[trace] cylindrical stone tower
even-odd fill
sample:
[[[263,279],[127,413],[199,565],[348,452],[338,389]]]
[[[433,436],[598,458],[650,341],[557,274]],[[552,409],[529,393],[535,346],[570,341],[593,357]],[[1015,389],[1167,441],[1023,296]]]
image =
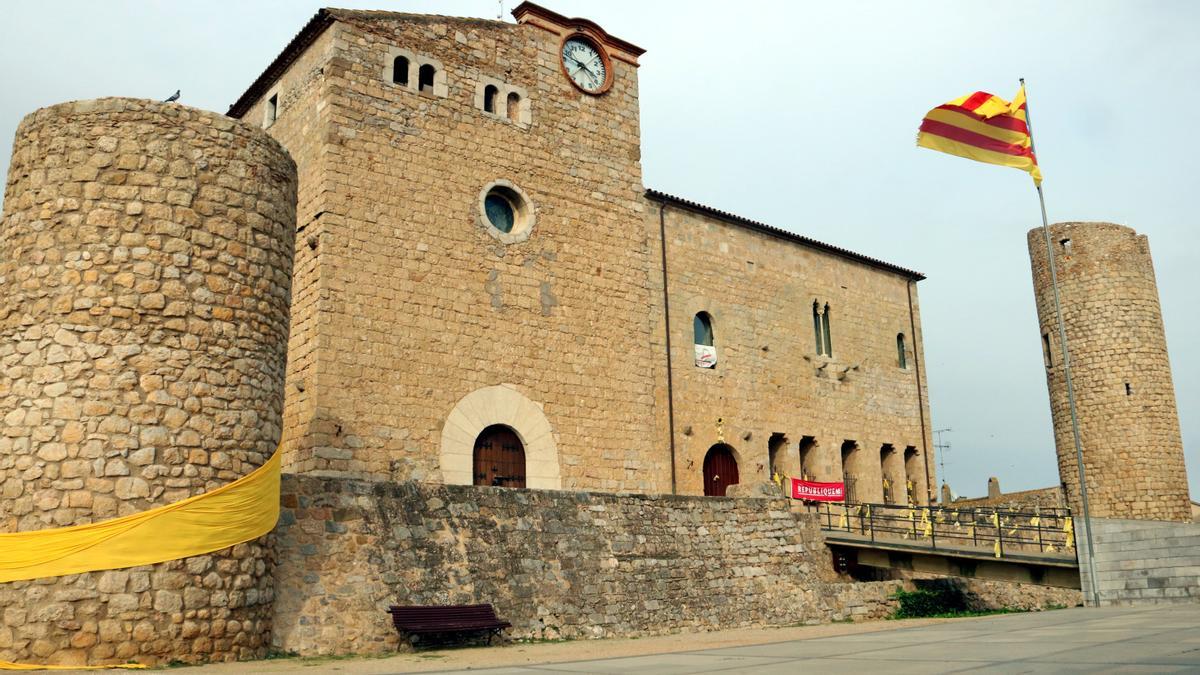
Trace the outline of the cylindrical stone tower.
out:
[[[1092,517],[1190,522],[1191,515],[1180,430],[1158,294],[1147,238],[1124,226],[1097,222],[1054,223],[1050,229],[1068,343]],[[1046,245],[1041,227],[1027,234],[1061,478],[1072,510],[1081,514],[1079,480]]]
[[[27,531],[99,521],[163,505],[222,486],[252,471],[271,455],[280,437],[296,195],[295,165],[281,146],[261,131],[218,114],[152,101],[113,98],[60,104],[27,115],[17,130],[0,231],[0,532]],[[270,554],[264,538],[211,554],[136,568],[0,584],[0,660],[63,664],[224,660],[264,656],[269,640],[272,594]]]

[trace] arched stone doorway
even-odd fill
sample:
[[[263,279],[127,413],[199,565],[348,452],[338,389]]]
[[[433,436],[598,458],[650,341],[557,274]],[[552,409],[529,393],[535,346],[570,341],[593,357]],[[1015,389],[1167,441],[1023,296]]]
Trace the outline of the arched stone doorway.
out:
[[[526,487],[526,462],[524,444],[513,429],[505,425],[493,425],[484,429],[476,439],[473,454],[473,485],[520,488]]]
[[[728,445],[720,443],[711,447],[705,457],[703,464],[704,490],[705,496],[725,496],[728,486],[739,483],[738,466],[733,449]]]
[[[459,485],[471,485],[475,483],[474,458],[475,443],[486,430],[494,426],[502,425],[514,431],[521,442],[525,455],[526,487],[533,489],[562,489],[558,453],[553,430],[540,405],[521,394],[513,384],[501,384],[478,389],[463,397],[449,413],[443,426],[441,440],[440,466],[444,482]]]

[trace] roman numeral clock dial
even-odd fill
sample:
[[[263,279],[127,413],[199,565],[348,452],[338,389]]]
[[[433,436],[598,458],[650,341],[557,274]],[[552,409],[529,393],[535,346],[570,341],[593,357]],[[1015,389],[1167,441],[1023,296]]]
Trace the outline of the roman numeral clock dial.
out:
[[[611,84],[610,63],[607,56],[597,44],[582,35],[575,35],[563,42],[561,54],[563,67],[568,77],[575,86],[586,93],[596,95],[605,92]]]

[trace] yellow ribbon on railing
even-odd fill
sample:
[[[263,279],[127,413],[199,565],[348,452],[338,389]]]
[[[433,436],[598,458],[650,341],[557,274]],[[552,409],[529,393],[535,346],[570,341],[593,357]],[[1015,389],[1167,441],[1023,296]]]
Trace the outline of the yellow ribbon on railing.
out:
[[[922,511],[922,522],[923,524],[922,537],[931,537],[933,526],[929,516],[929,509],[928,507]]]
[[[0,583],[145,565],[209,553],[254,539],[270,532],[278,520],[280,501],[280,453],[278,448],[265,464],[242,478],[200,495],[138,513],[96,523],[33,531],[0,534]]]
[[[1000,519],[998,513],[994,512],[991,517],[991,520],[997,531],[996,538],[994,544],[994,557],[998,558],[1002,557],[1001,552],[1001,546],[1000,542],[1001,530]]]
[[[1075,547],[1075,540],[1073,524],[1073,517],[1066,517],[1064,527],[1065,539],[1064,548],[1070,549]]]

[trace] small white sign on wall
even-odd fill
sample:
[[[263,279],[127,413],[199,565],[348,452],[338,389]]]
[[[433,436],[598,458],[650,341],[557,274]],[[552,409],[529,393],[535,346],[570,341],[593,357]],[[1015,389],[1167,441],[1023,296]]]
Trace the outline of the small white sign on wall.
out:
[[[695,366],[703,368],[715,368],[717,361],[716,350],[714,346],[702,345],[697,344],[695,347]]]

